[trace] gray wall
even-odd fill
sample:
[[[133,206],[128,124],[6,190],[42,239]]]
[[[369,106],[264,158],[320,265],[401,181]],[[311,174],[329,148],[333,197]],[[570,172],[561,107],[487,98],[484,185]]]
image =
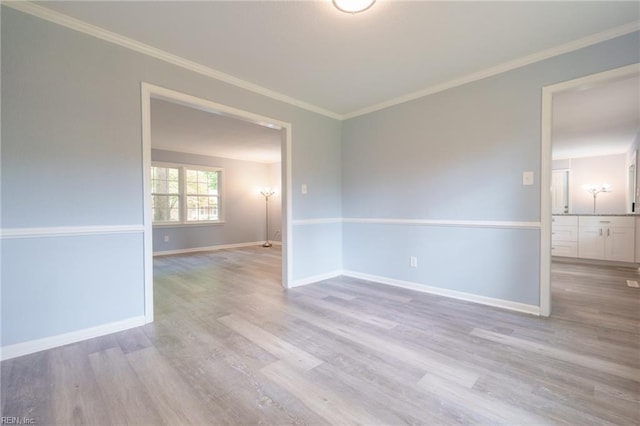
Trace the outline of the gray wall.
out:
[[[219,224],[176,226],[153,226],[153,253],[166,251],[231,244],[264,241],[265,237],[265,206],[264,199],[259,192],[259,188],[271,184],[275,179],[279,179],[279,169],[277,169],[278,176],[274,176],[273,166],[268,164],[159,150],[153,149],[152,154],[152,161],[219,167],[223,169],[223,206],[225,221]],[[277,203],[281,201],[281,196],[271,202],[270,215],[270,231],[281,228],[281,215]],[[169,237],[169,242],[164,241],[165,236]]]
[[[540,221],[541,90],[544,86],[639,62],[639,33],[629,35],[537,63],[492,77],[349,120],[343,124],[343,210],[345,218],[380,218],[500,221]],[[441,228],[419,225],[389,225],[358,223],[344,223],[343,264],[345,269],[396,279],[405,279],[418,283],[535,305],[539,299],[539,230],[449,227]],[[535,185],[522,187],[522,171],[535,171]],[[409,268],[410,255],[418,256],[418,270]]]
[[[341,123],[340,122],[224,83],[4,7],[2,11],[2,143],[1,176],[3,228],[28,228],[121,225],[140,225],[143,217],[142,163],[140,81],[144,81],[262,115],[292,123],[293,279],[304,279],[346,269],[532,304],[538,303],[539,231],[522,229],[437,228],[414,225],[309,222],[305,219],[347,217],[372,218],[539,221],[540,123],[540,90],[547,85],[639,61],[637,33]],[[2,346],[9,345],[132,318],[144,314],[142,235],[115,234],[74,237],[2,239]],[[520,185],[522,170],[536,171],[535,185],[526,187]],[[409,255],[419,256],[419,269],[407,270]],[[309,187],[306,196],[300,193],[302,183]]]
[[[218,81],[2,6],[2,148],[1,171],[3,228],[26,228],[121,225],[140,225],[143,221],[142,157],[140,83],[144,81],[292,124],[293,143],[292,156],[293,181],[296,187],[305,182],[313,189],[303,198],[298,190],[293,193],[293,219],[336,217],[341,210],[341,122]],[[88,237],[58,237],[2,240],[2,346],[9,345],[87,328],[143,315],[143,255],[141,235],[113,234]],[[330,237],[311,232],[295,247],[300,226],[295,226],[294,231],[293,277],[298,280],[340,268],[340,260],[332,256],[315,264],[315,246],[320,245],[335,253],[341,251],[341,232],[332,233]]]

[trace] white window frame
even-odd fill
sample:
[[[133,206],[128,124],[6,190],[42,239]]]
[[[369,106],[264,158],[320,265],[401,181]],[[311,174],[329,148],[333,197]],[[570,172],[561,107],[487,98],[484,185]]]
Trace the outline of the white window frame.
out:
[[[194,226],[198,226],[224,223],[224,193],[224,173],[223,168],[217,167],[188,164],[167,162],[154,162],[151,163],[151,167],[158,167],[177,168],[179,171],[179,192],[178,196],[179,202],[179,221],[171,222],[153,222],[153,227],[171,227]],[[189,170],[213,172],[218,172],[218,220],[209,220],[187,221],[187,192],[186,171]]]

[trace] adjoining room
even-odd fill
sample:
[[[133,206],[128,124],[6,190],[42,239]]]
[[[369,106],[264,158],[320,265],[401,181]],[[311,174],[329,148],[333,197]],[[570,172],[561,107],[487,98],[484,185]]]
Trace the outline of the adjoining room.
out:
[[[638,156],[640,118],[640,9],[637,1],[522,2],[321,0],[291,1],[1,2],[1,114],[0,423],[125,425],[188,424],[270,425],[639,424],[640,348],[640,236]]]

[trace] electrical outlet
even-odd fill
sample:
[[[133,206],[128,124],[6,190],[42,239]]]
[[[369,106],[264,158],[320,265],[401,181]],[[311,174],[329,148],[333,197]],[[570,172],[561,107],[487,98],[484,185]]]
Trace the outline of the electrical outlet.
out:
[[[167,242],[169,242],[169,236],[167,235],[165,235],[163,241],[164,239],[165,244]]]
[[[417,268],[417,266],[418,260],[416,256],[411,256],[410,259],[410,266],[413,268]]]

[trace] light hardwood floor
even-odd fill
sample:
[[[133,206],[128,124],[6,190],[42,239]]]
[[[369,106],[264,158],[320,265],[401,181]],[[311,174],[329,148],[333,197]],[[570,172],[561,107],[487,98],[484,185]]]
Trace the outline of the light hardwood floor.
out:
[[[156,322],[140,328],[1,362],[2,415],[32,418],[39,424],[239,424],[427,424],[603,424],[636,425],[640,423],[640,290],[626,287],[626,279],[638,279],[638,270],[553,263],[553,318],[546,319],[342,277],[286,291],[280,287],[280,250],[256,247],[154,259]]]

